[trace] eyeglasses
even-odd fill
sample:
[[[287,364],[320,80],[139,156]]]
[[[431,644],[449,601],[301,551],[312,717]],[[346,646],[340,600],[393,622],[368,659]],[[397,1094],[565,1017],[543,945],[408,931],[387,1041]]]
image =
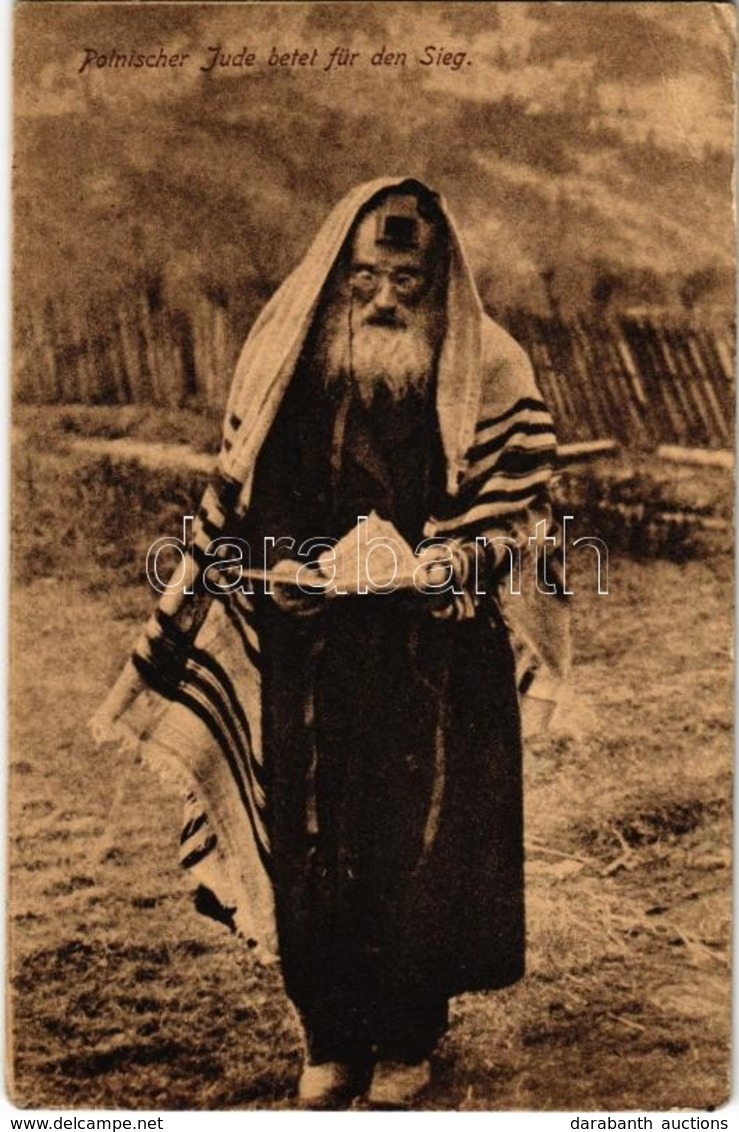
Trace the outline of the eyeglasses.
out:
[[[407,269],[398,269],[384,270],[367,267],[356,267],[350,273],[350,283],[353,290],[362,297],[369,299],[373,298],[379,289],[382,280],[387,279],[399,299],[408,300],[419,298],[427,287],[427,279],[424,274]]]

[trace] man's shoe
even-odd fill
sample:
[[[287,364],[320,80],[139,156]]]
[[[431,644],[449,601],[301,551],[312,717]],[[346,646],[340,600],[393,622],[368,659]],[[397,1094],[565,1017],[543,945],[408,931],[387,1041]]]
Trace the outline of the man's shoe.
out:
[[[379,1061],[375,1067],[368,1096],[369,1105],[377,1108],[400,1109],[412,1108],[423,1092],[431,1084],[431,1064],[427,1059],[413,1064],[398,1062]]]
[[[298,1102],[301,1109],[322,1110],[341,1109],[347,1107],[363,1088],[358,1079],[358,1072],[355,1066],[341,1062],[330,1061],[317,1064],[305,1062],[298,1086]]]

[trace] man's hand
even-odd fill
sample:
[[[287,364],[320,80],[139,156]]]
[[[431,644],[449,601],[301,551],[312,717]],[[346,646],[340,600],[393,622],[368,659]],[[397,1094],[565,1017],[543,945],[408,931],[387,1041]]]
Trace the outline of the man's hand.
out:
[[[471,558],[464,546],[456,540],[447,540],[426,546],[418,556],[420,569],[416,573],[416,582],[420,589],[430,595],[430,610],[435,617],[443,619],[455,616],[474,616],[474,602],[468,590],[468,584],[471,572]]]
[[[456,553],[454,544],[448,541],[426,545],[418,556],[419,565],[423,569],[417,572],[416,576],[422,587],[437,595],[448,592],[455,588],[459,588],[458,583]]]
[[[309,617],[319,612],[325,599],[325,594],[321,588],[314,590],[310,588],[311,579],[315,579],[316,587],[325,587],[326,580],[319,570],[289,558],[284,558],[272,568],[273,579],[271,583],[273,600],[282,612],[301,617]],[[273,577],[281,574],[287,579],[284,583]],[[294,582],[300,570],[300,586]]]

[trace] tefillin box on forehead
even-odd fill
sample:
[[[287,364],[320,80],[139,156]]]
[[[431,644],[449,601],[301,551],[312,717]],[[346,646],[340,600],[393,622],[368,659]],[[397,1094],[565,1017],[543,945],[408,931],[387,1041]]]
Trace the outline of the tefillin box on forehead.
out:
[[[376,227],[375,242],[399,250],[419,249],[421,245],[419,226],[420,217],[416,200],[412,197],[391,196],[381,204],[376,214]]]
[[[380,203],[375,213],[375,241],[377,245],[400,251],[416,251],[427,252],[433,244],[435,231],[433,222],[424,215],[415,196],[407,195],[391,194]]]

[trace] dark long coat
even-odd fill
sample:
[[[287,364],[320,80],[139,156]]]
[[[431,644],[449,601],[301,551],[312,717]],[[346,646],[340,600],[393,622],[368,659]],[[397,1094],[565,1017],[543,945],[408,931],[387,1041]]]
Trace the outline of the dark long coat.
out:
[[[356,997],[432,992],[443,995],[510,984],[524,973],[521,754],[518,707],[511,649],[494,600],[485,601],[473,619],[457,622],[432,618],[423,595],[337,597],[315,617],[301,619],[282,611],[267,597],[256,602],[262,654],[263,725],[278,932],[286,988],[299,1009],[307,1011],[338,993]],[[295,376],[257,463],[246,535],[253,547],[261,547],[265,536],[294,538],[296,547],[317,536],[339,539],[373,508],[415,546],[443,488],[443,461],[433,403],[412,395],[398,405],[381,396],[369,411],[353,393],[331,394],[300,370]]]

